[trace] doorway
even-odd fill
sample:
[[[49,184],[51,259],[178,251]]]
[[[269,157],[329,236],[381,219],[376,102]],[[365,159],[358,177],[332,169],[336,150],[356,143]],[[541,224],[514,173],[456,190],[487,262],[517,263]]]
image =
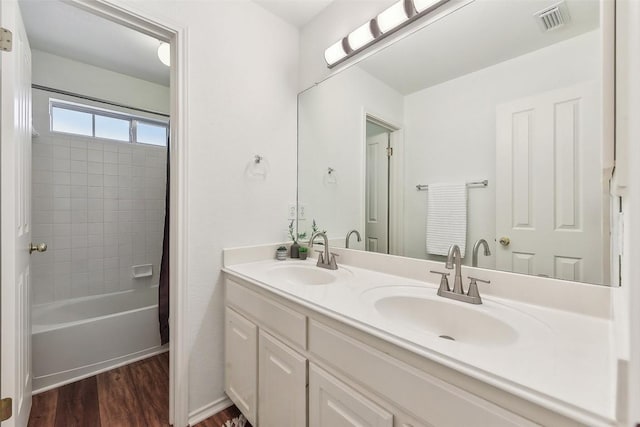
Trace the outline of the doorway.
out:
[[[397,165],[395,161],[394,150],[399,149],[399,128],[371,115],[367,114],[365,121],[365,229],[364,244],[367,251],[390,254],[394,252],[398,239],[394,232],[396,228],[392,226],[396,214],[396,210],[393,204],[397,197],[394,188]]]
[[[179,85],[171,87],[169,95],[171,115],[171,146],[169,154],[172,169],[175,173],[167,184],[171,190],[173,198],[170,206],[171,216],[171,254],[171,278],[172,283],[185,283],[177,278],[184,274],[184,260],[179,257],[177,248],[184,245],[184,234],[178,230],[184,230],[183,221],[186,216],[182,214],[184,206],[177,202],[186,185],[179,172],[184,169],[184,151],[179,142],[185,139],[186,132],[181,125],[185,118],[181,105],[185,105],[185,93]],[[31,318],[29,299],[22,298],[18,307],[25,308],[20,312],[29,314],[12,316],[11,321],[5,322],[3,316],[2,331],[2,396],[20,396],[20,407],[28,408],[31,401],[31,381],[24,384],[20,381],[6,382],[5,378],[13,376],[12,372],[18,372],[30,367],[31,363],[30,357],[22,350],[28,350],[30,343],[30,333],[25,335],[19,346],[15,346],[10,333],[5,332],[24,326],[25,332],[30,329],[24,319]],[[185,66],[184,59],[177,55],[177,50],[186,48],[181,28],[173,29],[170,24],[149,20],[137,14],[129,13],[126,9],[113,7],[107,3],[88,4],[79,0],[70,2],[93,15],[108,16],[110,21],[135,29],[155,38],[172,44],[174,64],[171,69],[172,81],[178,81],[175,77],[179,70],[184,71]],[[168,365],[170,386],[169,421],[173,424],[186,425],[187,415],[186,395],[176,397],[174,391],[176,382],[182,387],[186,387],[186,359],[178,350],[185,347],[178,344],[183,338],[179,332],[183,317],[180,308],[185,300],[177,287],[171,291],[172,316],[171,321],[171,359]],[[20,182],[20,174],[17,170],[11,177],[3,176],[2,200],[4,206],[11,204],[15,195],[5,190]],[[30,74],[28,69],[15,65],[10,67],[3,61],[2,73],[3,81],[3,95],[10,92],[4,90],[12,85],[10,80],[6,80],[4,76],[15,74]],[[15,287],[16,283],[24,284],[24,277],[12,276],[3,268],[2,284],[3,294],[5,289]],[[8,253],[22,253],[23,245],[13,239],[5,240],[3,235],[3,256]],[[4,23],[9,14],[21,21],[17,2],[2,2],[12,3],[16,10],[2,9],[1,14]],[[27,196],[29,211],[23,215],[27,220],[24,225],[30,231],[33,227],[33,221],[29,214],[31,198]],[[3,231],[12,225],[6,223],[8,218],[3,207]],[[3,132],[2,144],[3,153],[9,139]],[[22,422],[15,417],[7,422],[8,426]],[[31,155],[26,155],[29,165],[21,170],[31,170]],[[3,298],[3,315],[7,313],[7,301]],[[6,169],[3,161],[3,172],[7,173],[15,169]],[[7,104],[3,98],[3,109],[5,113]],[[67,201],[60,201],[60,206],[67,206]],[[69,171],[69,180],[72,173],[82,173]],[[15,386],[25,388],[16,390]],[[73,254],[73,248],[64,248],[70,250]],[[76,175],[75,179],[83,179]],[[93,127],[95,132],[95,118]],[[59,176],[66,180],[66,176]],[[73,234],[69,239],[73,241]]]

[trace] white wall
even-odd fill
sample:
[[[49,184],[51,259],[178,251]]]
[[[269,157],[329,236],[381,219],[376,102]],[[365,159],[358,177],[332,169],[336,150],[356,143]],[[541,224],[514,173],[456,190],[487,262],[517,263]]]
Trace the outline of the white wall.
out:
[[[32,51],[33,70],[32,83],[38,85],[73,92],[130,106],[168,114],[169,110],[169,88],[161,85],[73,60],[37,50]]]
[[[96,295],[157,285],[162,251],[165,209],[167,148],[50,132],[49,127],[49,97],[87,103],[81,99],[65,97],[33,89],[33,124],[41,135],[33,139],[33,195],[32,210],[34,242],[48,242],[48,251],[33,258],[33,303],[38,304],[91,295]],[[153,277],[133,279],[132,265],[153,264]],[[34,70],[41,71],[37,63]]]
[[[495,254],[495,212],[496,106],[502,103],[587,81],[600,81],[599,31],[593,31],[537,51],[486,68],[406,96],[404,105],[405,143],[405,256],[421,258],[437,258],[426,254],[425,241],[426,194],[415,191],[415,185],[437,182],[454,182],[489,179],[488,188],[470,188],[468,193],[469,207],[465,263],[470,263],[473,242],[484,237],[490,244],[492,253]],[[494,268],[496,260],[492,257],[479,256],[480,267]]]
[[[221,272],[222,248],[268,242],[281,241],[287,225],[287,203],[296,199],[296,97],[298,89],[298,30],[250,1],[112,1],[151,19],[157,18],[185,27],[188,39],[188,69],[185,78],[188,89],[188,105],[184,106],[188,117],[189,140],[182,143],[187,144],[188,180],[188,283],[184,283],[188,294],[188,330],[177,332],[188,334],[189,351],[189,409],[193,412],[223,397],[223,277]],[[270,165],[270,173],[265,181],[253,181],[246,178],[244,172],[246,164],[253,159],[254,154],[264,155]]]
[[[299,133],[298,162],[302,166],[298,172],[298,201],[305,206],[306,220],[299,220],[299,229],[310,235],[312,219],[316,219],[319,228],[328,232],[330,238],[344,238],[348,230],[357,229],[364,235],[365,134],[365,113],[371,114],[390,123],[400,125],[403,119],[403,97],[397,92],[358,67],[353,67],[325,81],[320,87],[311,88],[299,96]],[[335,169],[335,183],[328,183],[327,167]],[[364,247],[353,240],[352,247]]]

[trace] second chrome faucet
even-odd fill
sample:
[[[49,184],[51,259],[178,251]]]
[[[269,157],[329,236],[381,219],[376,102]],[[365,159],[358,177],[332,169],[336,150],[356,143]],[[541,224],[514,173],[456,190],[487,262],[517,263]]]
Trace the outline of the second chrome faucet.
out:
[[[456,245],[452,245],[449,249],[445,267],[450,270],[455,268],[454,285],[453,290],[450,289],[448,279],[449,273],[434,271],[430,272],[441,275],[441,279],[437,294],[439,296],[473,304],[482,304],[482,300],[479,294],[477,282],[489,284],[491,282],[469,276],[470,282],[469,287],[466,293],[464,291],[461,272],[461,255],[460,248]]]
[[[318,254],[318,260],[316,265],[319,267],[332,270],[337,270],[338,268],[337,263],[335,257],[339,255],[329,252],[329,245],[327,235],[323,232],[316,232],[313,233],[309,242],[309,248],[313,247],[314,240],[318,237],[322,237],[323,239],[324,248],[323,251],[316,251]]]

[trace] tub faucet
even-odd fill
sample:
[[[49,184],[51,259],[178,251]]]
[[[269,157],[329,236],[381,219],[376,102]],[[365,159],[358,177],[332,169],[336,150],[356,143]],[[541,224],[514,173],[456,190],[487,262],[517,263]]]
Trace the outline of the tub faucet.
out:
[[[361,242],[361,235],[355,228],[347,233],[345,241],[345,248],[349,248],[349,244],[351,235],[354,233],[356,234],[357,240],[359,242]]]
[[[491,282],[474,277],[469,277],[470,281],[469,287],[467,293],[464,292],[461,274],[461,255],[460,248],[456,245],[452,245],[449,250],[445,267],[451,270],[455,267],[454,287],[452,291],[449,287],[448,280],[449,273],[434,271],[430,272],[441,275],[441,279],[437,294],[439,296],[456,300],[473,304],[482,304],[482,300],[479,293],[477,282],[488,284]]]
[[[335,257],[338,255],[330,252],[329,254],[329,249],[328,238],[324,232],[317,232],[313,233],[309,242],[309,247],[312,248],[315,239],[319,236],[323,238],[324,247],[324,251],[316,251],[318,254],[318,260],[316,265],[319,267],[332,270],[337,270],[338,268]]]
[[[472,267],[477,267],[478,263],[478,252],[481,245],[484,247],[484,255],[486,256],[490,256],[491,254],[487,241],[484,239],[480,239],[475,242],[475,243],[473,247],[472,256]]]

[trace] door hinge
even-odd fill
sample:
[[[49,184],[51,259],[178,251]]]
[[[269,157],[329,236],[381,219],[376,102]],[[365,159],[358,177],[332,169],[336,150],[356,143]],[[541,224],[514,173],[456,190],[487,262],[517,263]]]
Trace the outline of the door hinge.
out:
[[[0,28],[0,50],[3,51],[11,51],[12,49],[12,42],[13,38],[12,36],[12,32],[4,28]]]
[[[12,398],[5,398],[0,400],[0,422],[8,419],[12,417]]]
[[[391,157],[393,154],[393,147],[387,147],[386,149],[387,153],[387,157]]]

